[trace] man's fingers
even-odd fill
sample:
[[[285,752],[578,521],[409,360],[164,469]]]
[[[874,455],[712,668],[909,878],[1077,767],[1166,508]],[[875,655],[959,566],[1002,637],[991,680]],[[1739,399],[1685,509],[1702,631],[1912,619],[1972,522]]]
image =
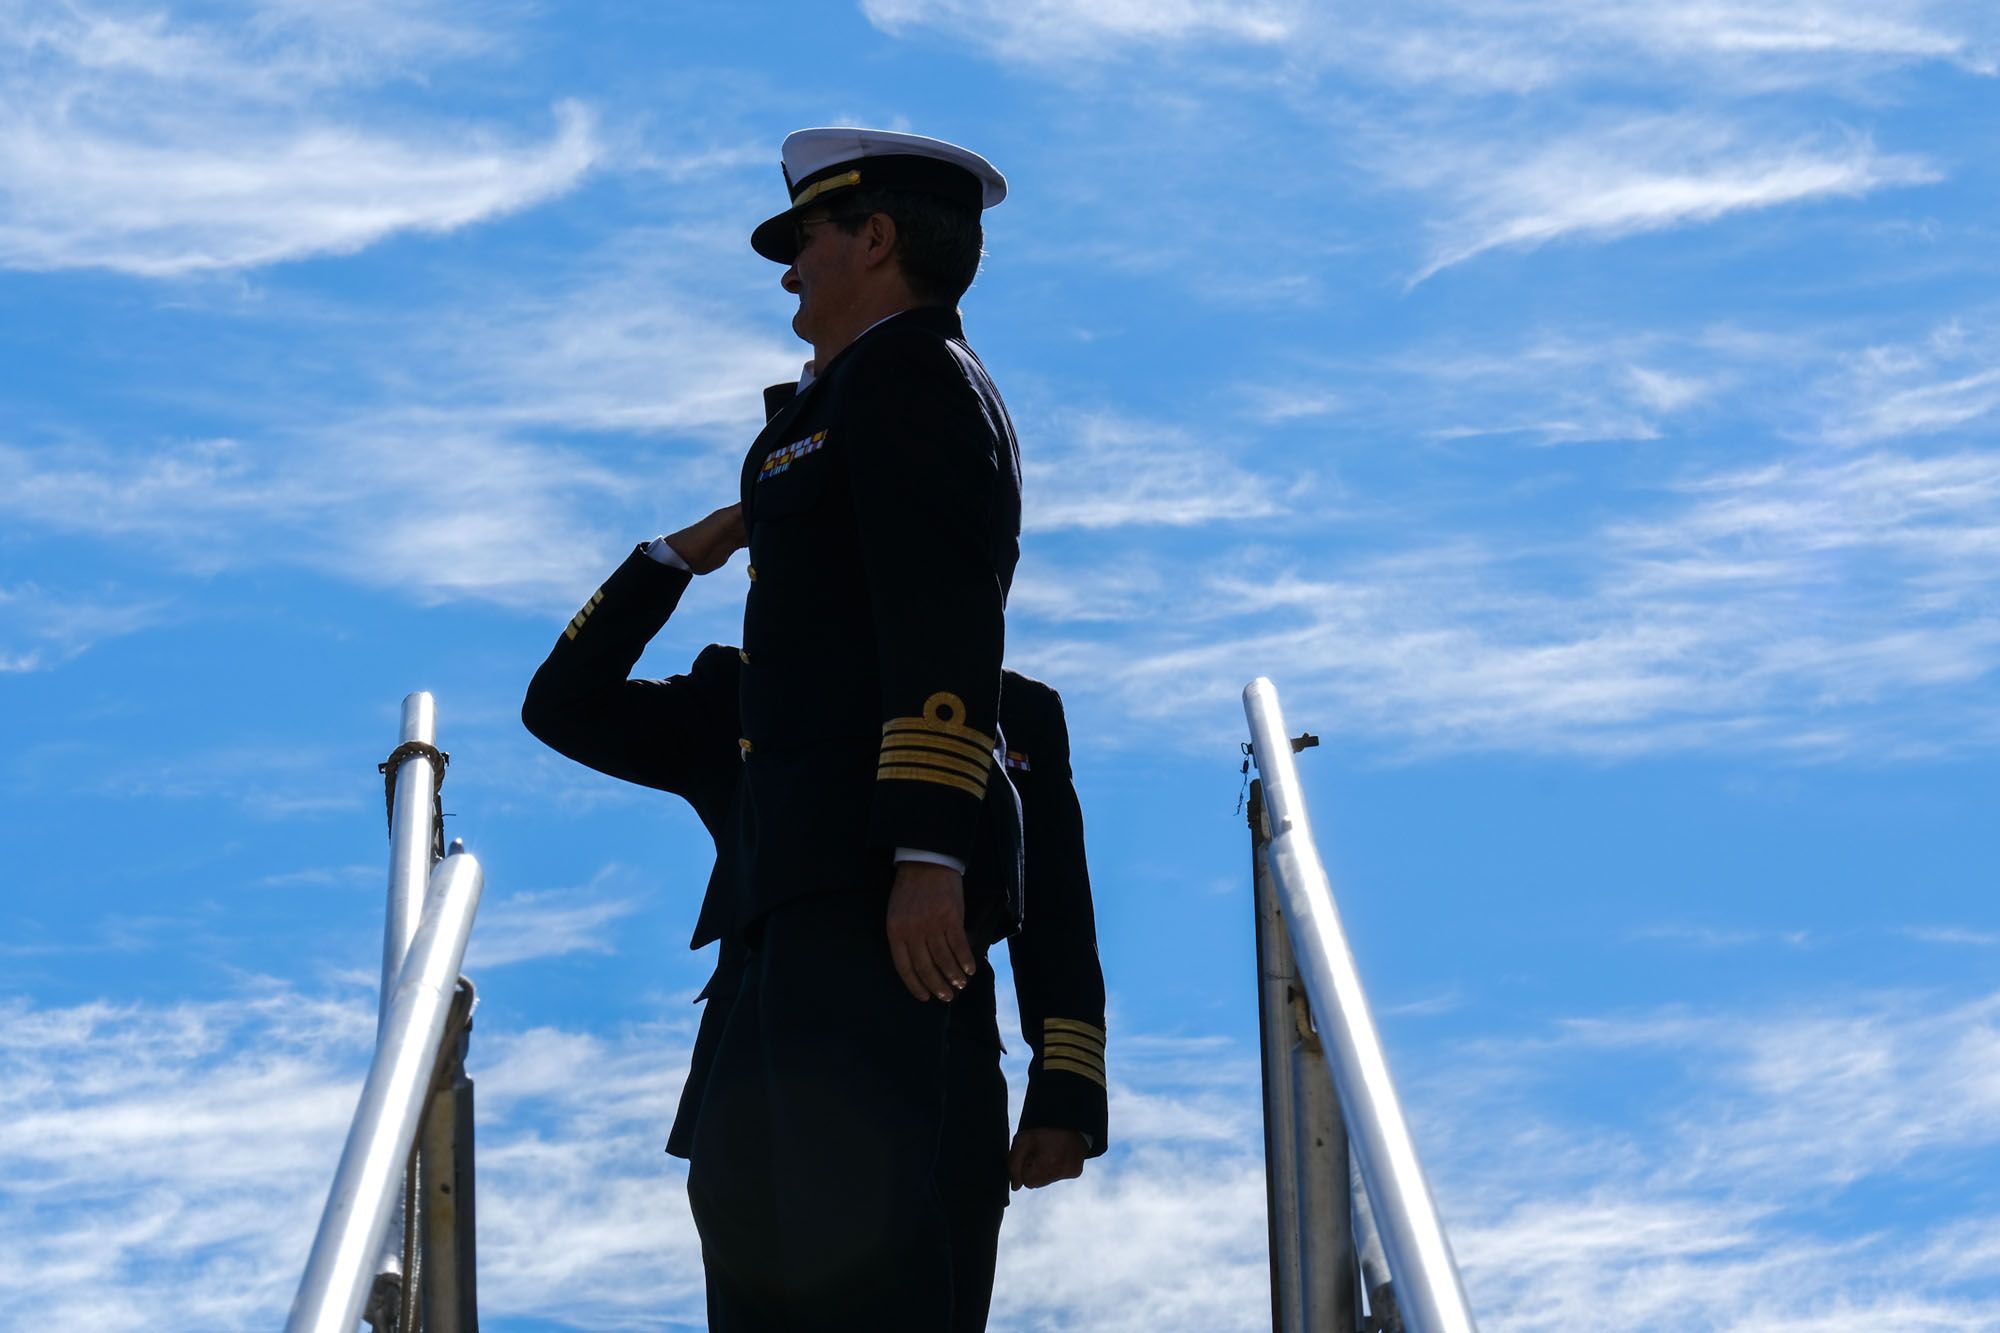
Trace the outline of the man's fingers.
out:
[[[1060,1180],[1079,1178],[1083,1173],[1087,1145],[1082,1135],[1074,1130],[1046,1128],[1024,1128],[1018,1132],[1010,1150],[1008,1160],[1010,1180],[1014,1189],[1039,1189]]]
[[[972,977],[976,969],[976,959],[964,929],[962,915],[948,922],[945,933],[945,941],[951,960],[957,964],[958,972],[954,979],[955,984],[962,987],[963,979]]]
[[[931,996],[920,978],[912,960],[911,951],[897,934],[890,932],[889,944],[895,969],[908,990],[918,1000],[928,1000]]]
[[[1026,1170],[1029,1159],[1032,1155],[1029,1144],[1023,1139],[1017,1138],[1011,1147],[1008,1158],[1008,1166],[1012,1191],[1017,1191],[1027,1186]]]
[[[946,973],[949,963],[940,964],[940,959],[946,955],[940,941],[933,936],[929,938],[919,937],[912,945],[909,951],[918,977],[929,989],[930,995],[940,1000],[950,1000],[957,989],[948,978]]]

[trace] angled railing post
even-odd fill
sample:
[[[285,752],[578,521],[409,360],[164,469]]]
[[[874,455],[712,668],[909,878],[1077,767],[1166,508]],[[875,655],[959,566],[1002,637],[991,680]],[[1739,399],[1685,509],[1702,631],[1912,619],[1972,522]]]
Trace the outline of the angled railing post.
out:
[[[353,1333],[361,1318],[425,1107],[430,1100],[446,1026],[483,884],[482,869],[473,857],[460,851],[440,862],[432,873],[424,910],[382,1020],[380,1037],[286,1328],[287,1333]]]
[[[417,690],[402,700],[399,744],[382,766],[387,780],[390,849],[382,951],[378,1041],[388,1014],[392,991],[423,910],[426,885],[433,865],[444,855],[438,834],[441,822],[437,804],[442,772],[442,755],[436,748],[436,704],[431,693]],[[421,1200],[408,1190],[395,1204],[379,1261],[368,1313],[379,1329],[397,1326],[404,1303],[406,1231],[421,1221],[404,1213],[412,1201],[420,1211]]]
[[[1313,1023],[1265,856],[1270,835],[1261,781],[1249,788],[1248,814],[1251,831],[1265,1121],[1266,1169],[1274,1328],[1279,1333],[1356,1333],[1357,1309],[1347,1178],[1348,1145],[1324,1053]]]
[[[1473,1333],[1475,1326],[1454,1259],[1417,1156],[1312,834],[1294,757],[1274,685],[1260,677],[1243,690],[1271,836],[1266,857],[1322,1043],[1393,1281],[1396,1306],[1409,1333]]]

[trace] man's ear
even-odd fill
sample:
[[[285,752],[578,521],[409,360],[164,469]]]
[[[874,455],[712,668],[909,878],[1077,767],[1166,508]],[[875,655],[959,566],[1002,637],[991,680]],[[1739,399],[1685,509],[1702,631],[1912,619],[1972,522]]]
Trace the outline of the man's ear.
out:
[[[861,234],[864,241],[864,262],[867,267],[872,268],[888,262],[893,256],[898,237],[896,224],[891,216],[883,212],[875,212],[868,217]]]

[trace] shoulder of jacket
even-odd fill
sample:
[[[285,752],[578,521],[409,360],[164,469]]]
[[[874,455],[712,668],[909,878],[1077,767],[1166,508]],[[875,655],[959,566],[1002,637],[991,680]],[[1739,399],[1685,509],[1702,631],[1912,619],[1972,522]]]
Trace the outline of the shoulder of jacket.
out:
[[[1010,670],[1003,670],[999,721],[1010,739],[1033,740],[1040,744],[1054,739],[1067,750],[1067,735],[1061,697],[1055,689],[1043,682]]]
[[[965,374],[961,358],[946,335],[917,321],[897,319],[878,329],[870,331],[835,368],[845,378],[871,379],[881,373],[900,374],[912,371],[948,372],[956,376]]]
[[[730,645],[710,644],[696,654],[690,673],[699,676],[719,675],[734,676],[740,671],[741,655],[739,649]]]

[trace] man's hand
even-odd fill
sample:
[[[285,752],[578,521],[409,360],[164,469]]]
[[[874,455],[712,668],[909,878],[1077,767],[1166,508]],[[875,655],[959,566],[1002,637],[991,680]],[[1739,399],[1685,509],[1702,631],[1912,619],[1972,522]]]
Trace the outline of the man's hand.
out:
[[[1058,1180],[1079,1178],[1083,1172],[1087,1148],[1084,1136],[1076,1130],[1059,1128],[1034,1128],[1022,1127],[1017,1133],[1009,1153],[1008,1166],[1013,1190],[1040,1188]]]
[[[887,910],[887,935],[895,968],[912,995],[919,1000],[951,1000],[975,970],[975,959],[964,930],[963,876],[957,871],[930,862],[908,861],[897,863]]]
[[[668,536],[666,541],[696,575],[705,574],[721,567],[734,552],[748,543],[742,516],[741,503],[737,503],[715,511],[694,524]]]

